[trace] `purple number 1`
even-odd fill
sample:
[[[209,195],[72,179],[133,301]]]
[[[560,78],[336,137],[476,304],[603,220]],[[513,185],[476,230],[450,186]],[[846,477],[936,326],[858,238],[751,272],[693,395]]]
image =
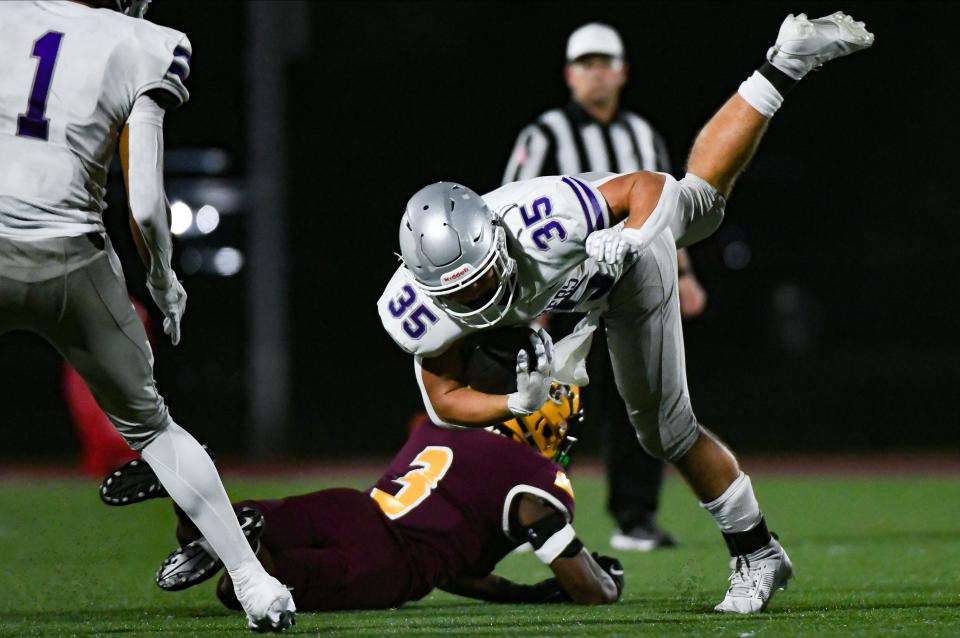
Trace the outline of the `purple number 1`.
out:
[[[18,115],[17,124],[17,135],[20,136],[48,140],[49,130],[49,120],[44,118],[53,71],[64,34],[56,31],[49,31],[37,40],[34,45],[32,55],[39,59],[26,114]]]

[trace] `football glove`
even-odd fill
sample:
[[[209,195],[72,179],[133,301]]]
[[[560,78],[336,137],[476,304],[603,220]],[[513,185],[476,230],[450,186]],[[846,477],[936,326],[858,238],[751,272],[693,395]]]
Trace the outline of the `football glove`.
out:
[[[634,247],[631,243],[626,241],[619,227],[595,231],[586,238],[585,248],[587,256],[597,261],[603,269],[623,264],[628,254]]]
[[[518,417],[530,415],[539,410],[547,401],[552,380],[553,368],[553,343],[549,335],[542,328],[530,337],[536,358],[536,362],[529,361],[529,357],[526,351],[522,350],[518,353],[516,370],[517,378],[517,391],[508,395],[507,406],[511,413]]]
[[[172,269],[167,271],[165,279],[159,282],[155,282],[148,278],[147,287],[155,303],[164,315],[163,330],[165,334],[169,335],[174,346],[179,345],[181,332],[180,325],[186,307],[187,294]]]
[[[611,577],[615,584],[617,589],[619,599],[622,594],[625,582],[623,566],[618,559],[612,557],[601,555],[594,551],[591,555],[604,572],[605,572]]]
[[[562,603],[569,603],[573,602],[571,598],[561,586],[556,578],[549,578],[532,585],[522,585],[523,591],[517,602],[537,604]]]

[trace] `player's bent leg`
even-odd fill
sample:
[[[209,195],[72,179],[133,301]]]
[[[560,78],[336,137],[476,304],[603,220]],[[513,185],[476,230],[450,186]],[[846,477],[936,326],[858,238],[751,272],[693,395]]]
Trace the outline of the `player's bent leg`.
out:
[[[672,462],[674,466],[685,480],[701,502],[710,502],[722,495],[741,473],[736,458],[729,449],[710,433],[701,427],[697,439],[684,455]]]
[[[340,609],[382,609],[396,607],[407,601],[421,597],[430,591],[429,579],[412,568],[411,548],[400,542],[388,525],[384,516],[369,494],[348,488],[334,488],[273,501],[249,501],[259,508],[263,507],[265,526],[260,557],[269,572],[291,587],[297,607],[302,611],[318,611]],[[231,602],[224,578],[218,594],[228,607]],[[272,566],[263,560],[263,549],[269,550]]]
[[[302,547],[317,547],[332,544],[318,533],[320,526],[314,522],[314,518],[332,518],[339,521],[344,515],[343,510],[335,500],[336,494],[340,489],[329,489],[286,498],[266,500],[247,500],[236,503],[234,507],[251,507],[263,513],[265,520],[265,529],[262,542],[274,553],[281,552],[289,548]]]
[[[191,518],[231,573],[248,616],[248,625],[261,629],[282,629],[292,624],[294,605],[288,590],[263,570],[244,538],[216,470],[208,455],[193,437],[173,422],[156,388],[152,371],[152,356],[143,327],[129,301],[119,266],[111,249],[99,248],[89,263],[65,276],[65,287],[60,320],[47,328],[45,336],[84,378],[101,407],[131,446],[140,450],[166,490]],[[86,249],[83,244],[76,244],[77,251]]]
[[[288,590],[274,578],[265,572],[245,540],[211,459],[196,440],[171,420],[168,426],[142,450],[143,457],[155,472],[169,494],[192,520],[215,552],[227,567],[236,589],[237,596],[247,614],[249,626],[254,629],[282,629],[292,625],[295,606]]]
[[[733,558],[733,568],[727,593],[716,610],[749,614],[764,609],[775,591],[784,586],[792,574],[792,566],[779,544],[767,530],[748,477],[741,472],[733,454],[698,424],[692,411],[686,382],[682,332],[676,286],[676,259],[673,239],[667,231],[655,240],[611,292],[605,318],[609,348],[617,384],[641,443],[648,452],[673,463],[719,526]]]
[[[273,552],[265,544],[260,550],[269,560],[272,566],[271,572],[290,585],[298,611],[323,611],[332,609],[328,603],[341,591],[341,584],[345,569],[345,560],[340,551],[334,548],[313,548],[307,547],[293,548],[280,552]],[[218,582],[216,593],[217,597],[224,606],[230,609],[241,609],[229,574],[225,573]]]
[[[604,317],[608,346],[616,384],[641,444],[648,453],[657,458],[672,461],[684,455],[699,437],[699,427],[692,410],[686,380],[682,330],[676,281],[676,248],[669,230],[654,239],[638,260],[621,278],[610,293]]]
[[[697,495],[703,508],[711,514],[721,531],[731,556],[731,573],[728,579],[730,583],[723,599],[714,609],[720,612],[748,614],[765,610],[775,592],[785,588],[793,573],[792,563],[775,536],[769,532],[752,488],[750,478],[740,470],[733,454],[709,432],[703,430],[697,441],[686,454],[675,462],[675,466]]]
[[[131,447],[139,450],[148,444],[169,422],[168,410],[156,387],[153,375],[153,355],[144,329],[127,295],[122,274],[111,247],[97,248],[84,237],[65,240],[67,248],[83,255],[84,249],[93,253],[88,263],[66,275],[63,287],[61,319],[43,329],[42,333],[84,379],[101,408]]]
[[[810,20],[803,14],[788,16],[782,24],[775,45],[767,51],[767,61],[740,86],[737,94],[730,98],[702,129],[691,150],[687,170],[709,182],[727,197],[735,180],[749,162],[765,132],[769,120],[781,106],[785,95],[810,71],[829,61],[869,47],[873,44],[874,36],[866,30],[865,25],[842,13],[838,12],[826,17]]]
[[[125,506],[156,498],[169,497],[168,493],[151,467],[141,459],[133,459],[112,471],[102,479],[99,490],[99,496],[104,503],[111,506]],[[203,448],[214,461],[216,455],[204,444]]]

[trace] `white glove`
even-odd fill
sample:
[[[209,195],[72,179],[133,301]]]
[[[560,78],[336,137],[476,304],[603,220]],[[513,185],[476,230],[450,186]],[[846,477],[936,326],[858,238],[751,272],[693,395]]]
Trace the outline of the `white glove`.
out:
[[[526,351],[522,350],[518,353],[516,370],[517,376],[517,391],[507,396],[507,408],[517,417],[527,416],[541,409],[548,399],[550,386],[553,380],[553,343],[549,335],[541,327],[535,335],[531,335],[531,341],[536,357],[536,362],[530,362]]]
[[[165,317],[163,324],[163,330],[165,334],[170,335],[173,346],[179,345],[181,335],[180,324],[185,310],[187,295],[181,283],[177,279],[173,270],[168,270],[164,281],[154,282],[148,279],[147,284],[148,289],[154,301]]]
[[[596,231],[588,235],[585,244],[586,255],[592,258],[600,264],[601,268],[622,265],[627,255],[635,247],[631,243],[625,240],[620,229],[610,228]]]

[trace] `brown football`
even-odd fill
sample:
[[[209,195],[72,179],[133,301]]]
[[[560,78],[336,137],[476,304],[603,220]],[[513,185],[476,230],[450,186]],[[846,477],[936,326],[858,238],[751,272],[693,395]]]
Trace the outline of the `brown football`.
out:
[[[466,346],[465,367],[465,376],[467,384],[478,391],[493,394],[508,394],[516,391],[516,367],[517,355],[521,349],[526,350],[531,362],[535,362],[534,348],[530,338],[537,333],[525,324],[482,331],[468,338]]]

